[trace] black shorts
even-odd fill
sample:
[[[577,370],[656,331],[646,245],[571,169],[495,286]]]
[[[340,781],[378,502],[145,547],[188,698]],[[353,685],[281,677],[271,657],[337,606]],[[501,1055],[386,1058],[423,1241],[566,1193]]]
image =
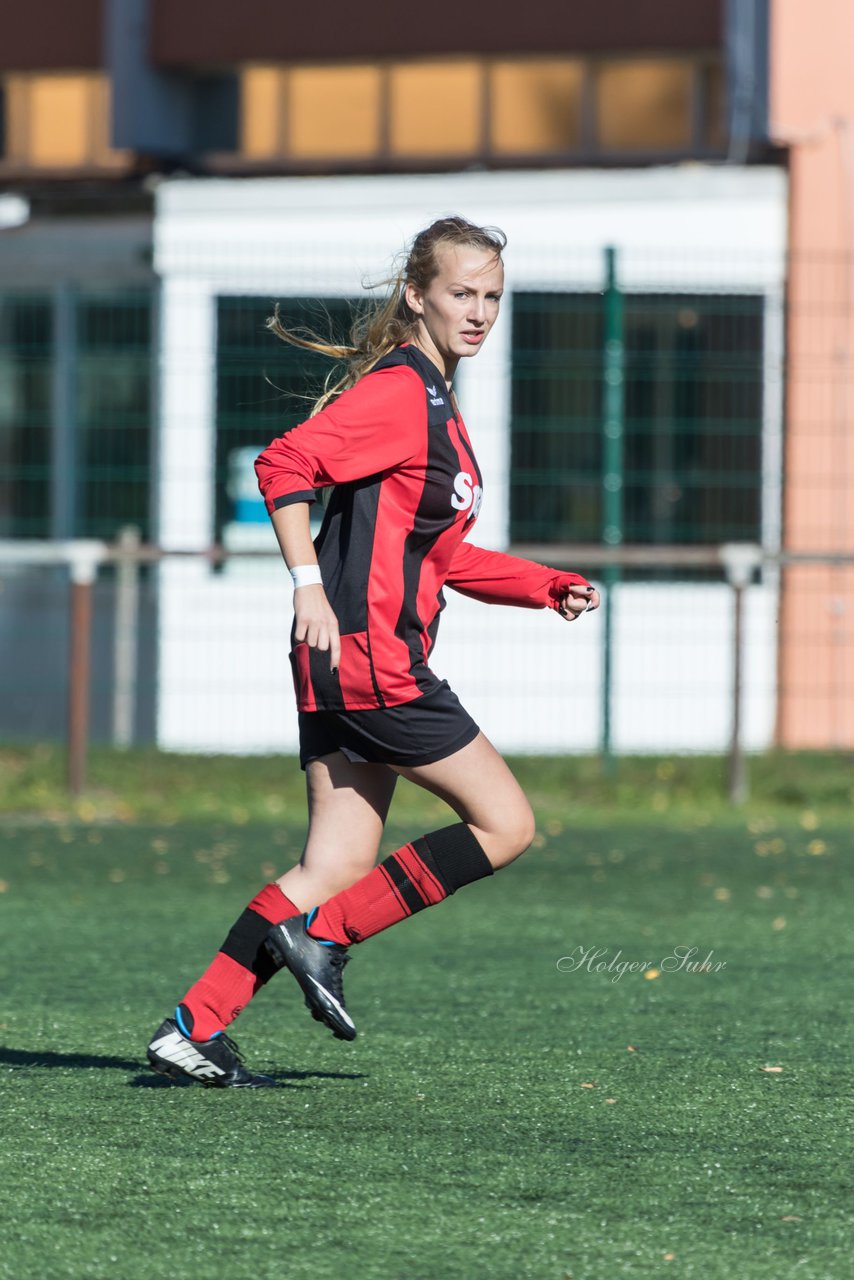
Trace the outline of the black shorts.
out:
[[[429,764],[450,756],[472,741],[479,732],[479,727],[461,704],[445,680],[435,689],[410,702],[390,708],[355,710],[299,712],[300,763],[304,770],[310,760],[341,750],[350,761],[413,766]]]

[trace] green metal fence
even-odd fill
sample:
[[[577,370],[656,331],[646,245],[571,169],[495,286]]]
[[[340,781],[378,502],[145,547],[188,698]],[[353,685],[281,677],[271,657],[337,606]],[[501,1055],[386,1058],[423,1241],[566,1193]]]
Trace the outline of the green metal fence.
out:
[[[17,291],[0,294],[0,537],[113,537],[122,525],[134,523],[146,534],[151,531],[152,467],[155,437],[154,338],[154,293],[150,290],[89,293],[64,285],[50,293]]]
[[[622,540],[626,542],[684,545],[759,539],[761,522],[764,298],[747,294],[625,292],[623,296],[623,408]],[[596,542],[603,535],[607,438],[601,428],[606,409],[605,294],[540,292],[513,295],[512,392],[511,540],[516,541]]]
[[[290,298],[276,301],[250,296],[231,296],[218,298],[216,342],[216,424],[215,515],[217,539],[233,515],[234,498],[229,485],[234,455],[241,449],[262,449],[274,438],[307,417],[328,376],[337,377],[338,366],[321,355],[288,344],[275,337],[266,326],[277,305],[280,321],[287,330],[338,342],[346,341],[354,309],[360,300],[329,298],[321,304],[312,299]]]
[[[156,308],[152,290],[90,293],[63,288],[51,294],[18,292],[0,295],[0,537],[95,536],[110,539],[128,522],[151,534],[156,405],[153,371]],[[761,538],[764,299],[746,294],[625,292],[622,296],[624,359],[621,503],[623,542],[682,545]],[[514,292],[512,297],[511,541],[594,542],[603,537],[607,439],[601,430],[605,408],[605,293]],[[305,415],[329,368],[328,361],[277,342],[264,327],[274,300],[254,297],[222,297],[216,305],[216,534],[229,518],[228,467],[234,449],[263,444]],[[332,298],[320,307],[300,298],[281,299],[283,322],[341,336],[346,331],[354,302]]]

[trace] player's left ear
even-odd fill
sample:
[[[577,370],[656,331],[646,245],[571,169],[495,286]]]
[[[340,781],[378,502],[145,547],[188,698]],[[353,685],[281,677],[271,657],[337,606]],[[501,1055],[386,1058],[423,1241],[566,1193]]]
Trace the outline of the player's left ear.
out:
[[[417,315],[424,314],[423,297],[422,293],[413,282],[409,281],[404,288],[404,299],[411,312]]]

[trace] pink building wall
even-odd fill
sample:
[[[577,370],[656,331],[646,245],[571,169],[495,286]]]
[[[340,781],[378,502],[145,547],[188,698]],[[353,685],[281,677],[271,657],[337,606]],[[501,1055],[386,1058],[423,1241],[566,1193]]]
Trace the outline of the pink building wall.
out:
[[[790,166],[787,412],[783,525],[785,550],[792,552],[854,552],[854,76],[851,65],[854,52],[854,4],[849,0],[771,0],[770,106],[772,138],[789,149]],[[783,582],[780,628],[778,742],[786,747],[854,747],[854,568],[809,566],[787,569]]]

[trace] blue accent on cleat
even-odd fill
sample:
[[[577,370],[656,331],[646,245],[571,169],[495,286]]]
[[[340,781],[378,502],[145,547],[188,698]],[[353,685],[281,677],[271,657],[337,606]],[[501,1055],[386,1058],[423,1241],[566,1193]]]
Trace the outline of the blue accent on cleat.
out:
[[[316,906],[307,913],[305,927],[307,933],[319,909],[317,906]],[[339,945],[333,941],[319,938],[309,934],[308,936],[321,945],[329,947]]]
[[[175,1021],[182,1035],[189,1039],[191,1038],[190,1033],[187,1029],[181,1012],[180,1006],[177,1006],[175,1013]]]

